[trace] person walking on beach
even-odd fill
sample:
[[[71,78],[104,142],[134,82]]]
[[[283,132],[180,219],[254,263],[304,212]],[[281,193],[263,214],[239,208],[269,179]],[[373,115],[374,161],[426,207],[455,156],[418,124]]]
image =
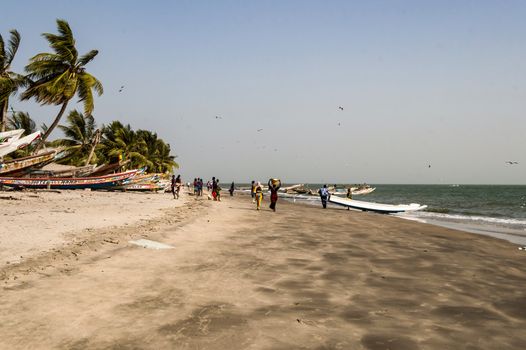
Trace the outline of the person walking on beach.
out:
[[[326,209],[327,207],[327,202],[330,197],[330,195],[326,184],[322,187],[324,188],[320,188],[318,192],[320,194],[320,198],[322,203],[323,208]]]
[[[232,182],[230,187],[229,190],[230,196],[233,196],[233,194],[235,190],[235,186],[234,182]]]
[[[260,210],[261,205],[263,198],[263,190],[260,182],[257,182],[257,184],[255,184],[254,193],[256,205],[256,209],[259,210]]]
[[[215,188],[214,190],[216,194],[216,199],[217,201],[221,201],[220,192],[222,190],[220,186],[219,185],[219,179],[216,179],[215,184]]]
[[[212,177],[211,186],[210,185],[212,197],[215,202],[217,199],[217,194],[215,190],[216,188],[216,181],[215,177],[216,176]]]
[[[174,199],[178,199],[176,197],[176,193],[175,189],[176,185],[176,179],[175,175],[172,175],[171,182],[171,191],[173,195]]]
[[[180,190],[182,185],[181,177],[179,174],[175,180],[173,178],[175,175],[172,176],[172,192],[174,196],[174,199],[179,199]],[[174,189],[175,186],[175,191]]]
[[[256,201],[255,195],[256,193],[256,186],[255,181],[252,181],[251,184],[251,192],[252,202],[255,203]]]
[[[268,182],[268,185],[271,193],[270,198],[271,203],[270,205],[270,209],[272,209],[275,213],[276,209],[276,205],[278,198],[278,191],[281,185],[281,181],[278,179],[274,179],[270,178]]]
[[[202,196],[203,194],[203,180],[202,178],[198,178],[198,196]]]

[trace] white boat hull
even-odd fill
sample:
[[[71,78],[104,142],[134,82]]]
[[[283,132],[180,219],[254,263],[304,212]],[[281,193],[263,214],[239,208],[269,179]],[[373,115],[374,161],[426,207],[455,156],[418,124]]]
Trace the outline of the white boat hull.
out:
[[[390,214],[388,213],[398,213],[412,211],[416,211],[421,210],[426,208],[428,206],[414,203],[410,204],[403,204],[397,205],[368,202],[353,200],[339,197],[335,196],[331,196],[328,202],[335,204],[359,210]]]
[[[15,139],[11,139],[6,143],[0,145],[0,157],[2,157],[17,150],[25,147],[35,140],[41,136],[41,131],[36,132],[31,134],[24,137],[19,138]]]

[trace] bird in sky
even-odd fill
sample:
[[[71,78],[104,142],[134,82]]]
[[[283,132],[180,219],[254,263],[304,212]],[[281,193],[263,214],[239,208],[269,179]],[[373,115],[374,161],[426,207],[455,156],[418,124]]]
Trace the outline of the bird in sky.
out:
[[[428,165],[428,168],[431,168],[431,165]]]
[[[520,164],[518,162],[514,161],[507,161],[504,163],[511,165]]]
[[[338,122],[338,126],[341,126],[341,124],[342,123]]]
[[[119,93],[123,91],[124,87],[124,85],[122,85],[118,91]]]
[[[222,116],[220,116],[216,115],[215,118],[216,119],[222,119]]]
[[[257,132],[260,132],[264,129],[257,129]]]
[[[341,106],[339,106],[338,109],[342,111],[345,109]]]

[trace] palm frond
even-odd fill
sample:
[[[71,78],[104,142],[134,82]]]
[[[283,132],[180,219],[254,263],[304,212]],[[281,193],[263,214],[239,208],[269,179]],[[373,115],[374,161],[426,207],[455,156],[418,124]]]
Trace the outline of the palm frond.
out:
[[[80,66],[84,66],[91,61],[97,56],[98,52],[98,50],[92,50],[87,53],[81,56],[78,61],[78,65]]]
[[[5,66],[9,66],[12,62],[18,50],[20,43],[21,38],[19,33],[18,31],[13,29],[10,32],[11,35],[9,40],[7,52],[5,54]]]

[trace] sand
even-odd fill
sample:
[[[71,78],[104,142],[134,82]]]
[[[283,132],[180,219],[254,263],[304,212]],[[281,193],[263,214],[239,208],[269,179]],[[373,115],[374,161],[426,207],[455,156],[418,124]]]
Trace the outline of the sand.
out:
[[[185,196],[177,202],[166,195],[143,195],[145,207],[156,201],[170,204],[144,220],[118,227],[104,226],[88,231],[65,230],[58,245],[38,251],[36,243],[29,256],[18,263],[1,265],[0,276],[3,287],[0,297],[0,348],[18,349],[523,349],[526,342],[526,254],[509,242],[381,215],[280,203],[276,214],[268,210],[257,212],[249,198],[242,196],[232,199],[227,197],[220,203]],[[146,239],[169,245],[174,249],[153,250],[136,246],[127,241]],[[107,194],[108,198],[122,198],[131,194]],[[81,221],[83,214],[79,208],[74,215]],[[46,209],[40,208],[33,214],[41,216]],[[22,205],[18,210],[30,210]]]

